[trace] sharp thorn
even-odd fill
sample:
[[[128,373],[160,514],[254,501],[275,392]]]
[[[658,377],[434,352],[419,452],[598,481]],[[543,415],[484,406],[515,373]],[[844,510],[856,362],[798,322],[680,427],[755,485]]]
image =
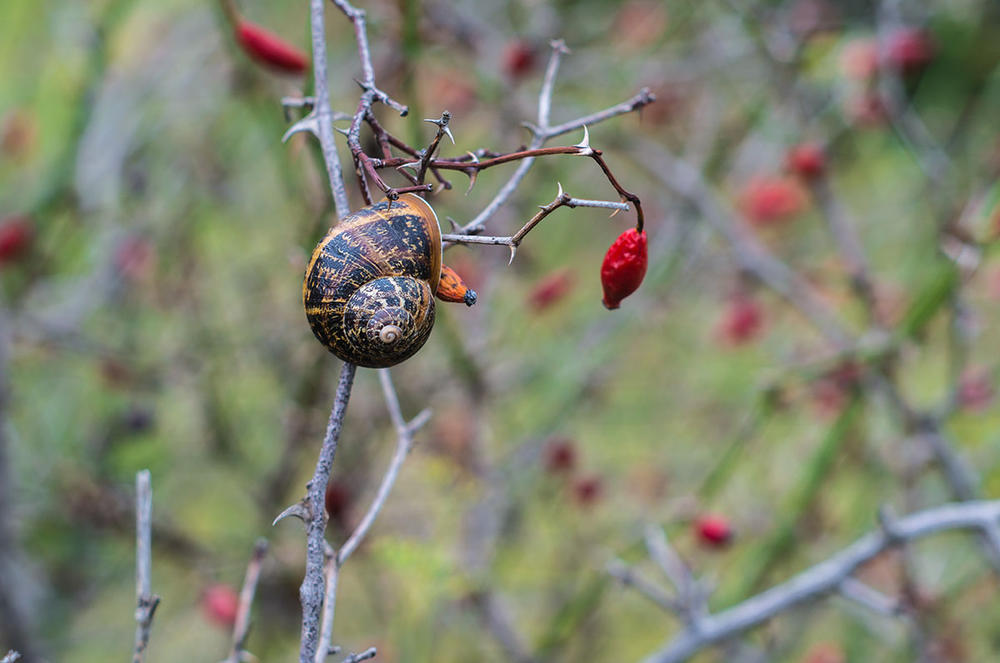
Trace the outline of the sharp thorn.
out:
[[[299,502],[290,506],[280,513],[275,519],[272,524],[272,527],[276,525],[281,521],[288,517],[296,517],[305,522],[308,515],[304,506],[301,502]]]
[[[470,157],[472,162],[477,164],[481,161],[480,160],[476,154],[470,151],[466,152]]]
[[[343,135],[348,137],[350,136],[350,132],[348,130],[333,126],[333,130]]]
[[[583,127],[584,133],[583,141],[573,146],[583,149],[590,149],[589,138],[589,133],[588,129],[585,124]]]
[[[471,191],[473,187],[476,182],[478,175],[478,171],[473,171],[472,174],[468,174],[470,180],[469,185],[464,195],[468,195]]]
[[[282,143],[286,142],[292,136],[298,133],[308,132],[314,135],[318,135],[318,128],[315,116],[311,114],[298,121],[289,128],[282,137]]]
[[[510,254],[510,258],[508,264],[509,267],[512,263],[516,254],[517,246],[513,244],[509,244]]]
[[[455,140],[451,131],[449,127],[444,125],[443,129],[444,133],[448,136],[453,144],[454,145],[456,144]]]
[[[445,218],[449,223],[450,224],[453,231],[456,232],[460,230],[460,226],[459,225],[452,217],[449,216]]]
[[[557,198],[562,198],[564,194],[564,191],[561,182],[557,182],[558,186],[558,189]]]
[[[609,216],[609,218],[612,218],[618,214],[621,210],[616,208],[613,211]]]

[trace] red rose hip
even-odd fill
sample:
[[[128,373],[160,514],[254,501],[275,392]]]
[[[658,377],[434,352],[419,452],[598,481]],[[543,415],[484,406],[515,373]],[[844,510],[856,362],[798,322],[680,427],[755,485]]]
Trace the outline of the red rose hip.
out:
[[[647,269],[648,259],[647,234],[631,228],[621,234],[607,251],[601,269],[601,278],[603,290],[603,304],[609,310],[619,308],[621,300],[631,294],[640,286]]]
[[[245,20],[239,20],[235,29],[237,41],[247,54],[260,63],[279,71],[294,74],[301,74],[308,68],[308,58],[301,50],[290,44],[277,35],[252,22]]]
[[[713,514],[699,516],[694,523],[695,531],[700,542],[708,546],[715,547],[722,547],[729,543],[732,537],[733,533],[728,521],[724,516]]]
[[[235,622],[239,605],[239,597],[235,589],[226,584],[218,583],[210,586],[204,591],[201,602],[204,615],[211,622],[222,627],[231,628]]]

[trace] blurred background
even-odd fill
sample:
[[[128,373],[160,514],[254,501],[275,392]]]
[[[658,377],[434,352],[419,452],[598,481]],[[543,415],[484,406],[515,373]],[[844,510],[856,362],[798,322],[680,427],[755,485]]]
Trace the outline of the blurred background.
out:
[[[796,0],[479,2],[382,1],[365,2],[377,82],[412,110],[408,117],[375,107],[387,129],[420,148],[434,135],[423,119],[450,110],[457,146],[443,143],[444,157],[480,148],[509,152],[528,142],[551,38],[570,46],[554,89],[554,124],[625,101],[646,85],[658,96],[653,105],[589,128],[592,142],[646,209],[651,261],[645,283],[614,312],[602,308],[599,272],[603,253],[634,219],[593,209],[558,210],[528,237],[509,268],[504,247],[453,247],[444,258],[480,293],[477,307],[440,306],[433,336],[417,356],[392,371],[406,417],[434,409],[373,532],[343,573],[334,641],[350,651],[378,647],[378,661],[630,661],[646,656],[679,628],[675,619],[607,575],[604,565],[617,557],[656,577],[640,546],[643,523],[661,523],[680,554],[715,586],[709,605],[721,610],[831,555],[874,526],[881,503],[906,513],[957,499],[1000,496],[1000,411],[996,406],[1000,212],[1000,5],[990,0],[891,2]],[[276,72],[247,56],[219,4],[197,0],[9,1],[0,6],[0,653],[16,645],[30,661],[101,662],[128,655],[134,627],[133,477],[150,467],[154,492],[153,590],[160,595],[148,661],[219,661],[229,648],[234,599],[255,539],[270,540],[247,648],[263,661],[291,660],[298,648],[304,537],[298,522],[269,523],[301,495],[321,443],[340,363],[314,340],[301,310],[301,278],[313,246],[334,220],[318,146],[303,135],[279,141],[300,110],[284,113],[279,100],[311,93],[311,76]],[[902,603],[912,620],[876,616],[838,598],[816,602],[747,635],[745,649],[775,661],[985,661],[1000,651],[1000,587],[974,538],[954,533],[879,556],[859,577]],[[340,543],[367,508],[396,439],[374,371],[359,370],[328,494],[331,540]],[[486,233],[511,234],[563,186],[572,196],[616,199],[590,160],[555,157],[539,161]],[[328,4],[327,29],[333,110],[351,113],[357,105],[359,66],[351,25]],[[515,166],[486,170],[468,195],[463,174],[431,198],[439,217],[466,223],[485,206]],[[309,53],[308,3],[240,0],[241,14]],[[725,651],[708,651],[699,660],[735,660]],[[347,177],[354,208],[361,205],[355,181]],[[354,172],[340,135],[340,160]],[[549,144],[578,143],[574,133]]]

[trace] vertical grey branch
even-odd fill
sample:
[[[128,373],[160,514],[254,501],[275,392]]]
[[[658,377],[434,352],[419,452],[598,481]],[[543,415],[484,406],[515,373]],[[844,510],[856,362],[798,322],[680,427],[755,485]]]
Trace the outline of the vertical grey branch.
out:
[[[245,574],[244,581],[240,594],[237,615],[235,619],[232,645],[228,657],[224,663],[241,663],[250,626],[250,615],[262,564],[268,548],[268,541],[260,538],[255,544],[252,555]]]
[[[316,104],[314,111],[316,120],[316,130],[327,170],[331,189],[338,218],[342,218],[349,213],[349,204],[335,142],[332,123],[333,117],[331,108],[327,78],[327,62],[325,36],[324,0],[311,0],[311,21],[312,55]]]
[[[300,663],[314,663],[320,635],[320,621],[325,591],[324,558],[326,517],[324,505],[324,497],[335,455],[344,417],[350,396],[357,366],[346,362],[342,369],[324,440],[314,474],[307,487],[307,493],[303,507],[307,533],[306,571],[300,590],[300,598],[303,610],[300,650]]]
[[[15,581],[19,576],[16,568],[18,555],[11,515],[13,509],[12,476],[9,466],[6,421],[7,387],[6,383],[7,367],[7,342],[6,311],[0,309],[0,636],[19,651],[29,663],[38,659],[30,640],[27,613]],[[14,657],[20,656],[12,651]]]
[[[152,490],[149,470],[142,470],[136,474],[136,587],[137,605],[135,617],[137,623],[132,663],[143,663],[148,645],[152,621],[160,599],[151,593],[151,534]]]

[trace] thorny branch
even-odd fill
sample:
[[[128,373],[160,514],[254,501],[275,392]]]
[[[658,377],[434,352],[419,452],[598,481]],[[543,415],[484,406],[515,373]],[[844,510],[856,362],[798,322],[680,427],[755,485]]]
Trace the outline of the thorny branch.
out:
[[[441,240],[458,244],[479,244],[502,245],[508,246],[510,250],[510,263],[512,263],[517,249],[524,237],[546,217],[560,207],[589,207],[628,211],[629,205],[612,201],[590,200],[575,198],[564,192],[560,183],[557,195],[549,204],[540,207],[540,211],[512,236],[506,237],[455,234],[443,234]]]
[[[324,499],[356,370],[356,366],[346,362],[342,367],[334,402],[320,454],[313,476],[307,486],[307,493],[303,502],[297,505],[298,509],[281,515],[279,519],[287,515],[299,515],[305,521],[307,534],[306,571],[300,590],[300,599],[303,609],[303,615],[300,648],[300,663],[314,663],[320,632],[320,618],[323,607],[325,591],[324,565],[326,517]]]
[[[151,543],[152,521],[152,493],[150,473],[147,469],[136,474],[136,587],[137,605],[135,617],[137,623],[133,653],[133,663],[143,663],[148,645],[153,617],[160,601],[160,597],[151,593]]]
[[[443,134],[454,140],[448,127],[450,116],[445,110],[440,119],[430,121],[438,126],[437,134],[426,150],[417,150],[385,130],[378,122],[371,107],[377,100],[406,115],[407,109],[376,87],[366,30],[365,13],[344,0],[332,0],[354,26],[362,74],[360,99],[353,117],[331,111],[326,73],[323,0],[310,0],[315,76],[315,99],[283,100],[284,107],[311,108],[309,114],[290,128],[284,138],[299,132],[313,133],[320,141],[339,218],[348,214],[348,202],[335,148],[332,121],[340,119],[351,119],[348,130],[335,129],[345,134],[354,163],[359,188],[366,203],[372,202],[369,180],[391,200],[406,191],[429,191],[434,187],[422,183],[429,170],[444,188],[451,188],[439,171],[451,169],[470,174],[470,188],[476,173],[485,168],[517,160],[521,162],[513,177],[478,218],[480,223],[460,229],[463,235],[478,227],[510,197],[536,155],[548,153],[575,154],[594,158],[619,196],[636,208],[638,229],[642,229],[643,219],[640,199],[619,184],[599,151],[590,147],[587,138],[577,147],[540,149],[547,139],[637,109],[655,100],[646,88],[628,102],[551,129],[549,123],[552,90],[561,55],[567,51],[562,42],[553,42],[553,54],[546,72],[539,101],[538,127],[530,127],[534,136],[531,148],[518,154],[490,155],[485,162],[470,152],[470,159],[433,159]],[[322,450],[305,498],[282,513],[275,522],[294,514],[307,522],[307,568],[300,591],[303,613],[299,663],[322,662],[331,651],[332,629],[340,568],[363,540],[384,504],[412,444],[413,432],[430,417],[426,410],[409,423],[404,421],[387,371],[379,375],[397,434],[397,449],[368,513],[338,552],[326,544],[323,499],[353,381],[356,366],[344,364]],[[562,193],[510,239],[512,254],[526,233],[558,206],[588,206],[627,211],[629,204],[575,199]],[[382,151],[382,158],[373,158],[362,151],[360,136],[362,125],[367,123]],[[377,172],[382,168],[396,168],[414,186],[391,188]],[[358,661],[375,656],[374,648],[347,659]],[[399,159],[392,156],[393,147],[402,151],[412,159]],[[417,167],[416,175],[405,173],[405,167]]]
[[[944,505],[886,523],[882,529],[867,534],[839,553],[768,590],[721,612],[700,617],[661,649],[644,659],[644,663],[678,663],[687,659],[705,647],[723,642],[798,606],[822,596],[837,592],[861,603],[880,606],[880,610],[895,610],[894,603],[867,587],[862,590],[853,575],[860,567],[891,547],[948,530],[977,530],[985,534],[996,528],[1000,522],[1000,500],[994,501],[974,501]]]

